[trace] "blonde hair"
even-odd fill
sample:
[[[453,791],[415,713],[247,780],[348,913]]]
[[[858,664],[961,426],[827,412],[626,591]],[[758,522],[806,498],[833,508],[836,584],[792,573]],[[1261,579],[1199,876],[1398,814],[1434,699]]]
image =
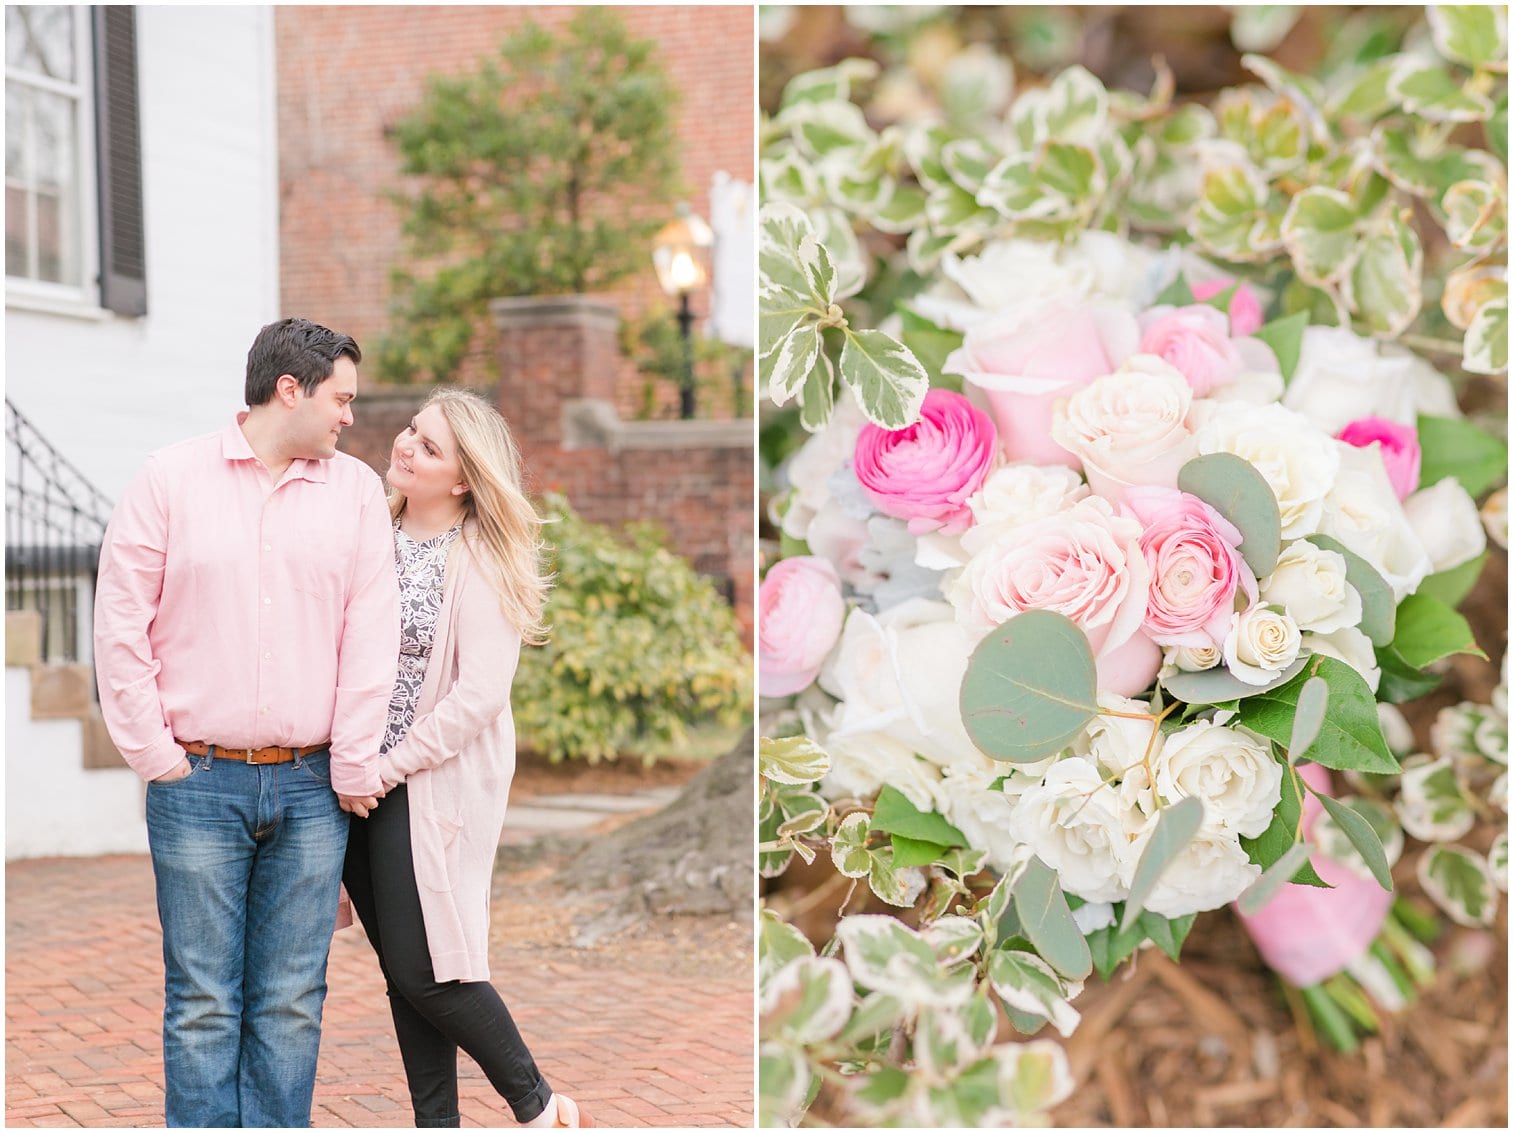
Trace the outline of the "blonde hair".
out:
[[[493,406],[470,390],[452,387],[435,390],[420,408],[438,407],[447,421],[457,445],[461,475],[469,490],[462,498],[465,514],[464,537],[468,539],[469,549],[492,575],[504,612],[527,644],[542,644],[548,636],[543,614],[551,579],[542,568],[542,520],[522,488],[522,461],[508,425]],[[406,498],[392,487],[387,492],[391,518],[397,520],[404,510]]]

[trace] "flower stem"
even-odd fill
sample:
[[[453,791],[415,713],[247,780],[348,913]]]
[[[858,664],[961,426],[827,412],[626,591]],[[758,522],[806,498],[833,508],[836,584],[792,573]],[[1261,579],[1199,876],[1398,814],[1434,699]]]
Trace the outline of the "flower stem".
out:
[[[1351,1021],[1326,993],[1320,984],[1298,989],[1311,1019],[1319,1031],[1337,1050],[1353,1053],[1359,1046]]]

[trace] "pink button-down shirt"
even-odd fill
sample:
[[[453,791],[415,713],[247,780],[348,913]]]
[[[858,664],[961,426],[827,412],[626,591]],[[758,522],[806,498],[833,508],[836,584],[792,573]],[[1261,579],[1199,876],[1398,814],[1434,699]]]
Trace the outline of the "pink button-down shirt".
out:
[[[240,429],[245,413],[226,429],[154,452],[117,504],[101,552],[95,608],[95,659],[102,715],[125,760],[146,780],[170,772],[184,757],[176,738],[236,748],[315,745],[330,739],[332,786],[341,794],[366,795],[379,790],[378,753],[395,678],[399,641],[398,597],[390,519],[380,480],[365,464],[343,453],[329,460],[295,459],[275,486]]]

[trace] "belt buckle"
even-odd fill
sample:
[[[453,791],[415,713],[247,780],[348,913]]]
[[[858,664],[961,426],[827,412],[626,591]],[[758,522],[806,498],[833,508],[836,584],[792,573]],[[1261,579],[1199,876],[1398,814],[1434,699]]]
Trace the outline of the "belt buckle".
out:
[[[258,749],[246,748],[248,749],[238,749],[244,754],[244,762],[249,765],[255,765],[256,763],[253,757],[253,752]]]

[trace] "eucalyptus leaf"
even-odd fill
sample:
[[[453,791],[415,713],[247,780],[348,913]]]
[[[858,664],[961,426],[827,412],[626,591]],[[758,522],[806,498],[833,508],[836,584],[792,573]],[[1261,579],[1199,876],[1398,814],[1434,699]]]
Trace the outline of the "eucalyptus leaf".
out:
[[[1085,940],[1073,917],[1054,871],[1037,857],[1031,859],[1012,889],[1012,907],[1018,918],[1020,930],[1042,958],[1065,977],[1076,980],[1084,979],[1091,970],[1091,957]]]
[[[1279,859],[1266,869],[1258,879],[1240,895],[1236,902],[1240,912],[1247,915],[1253,915],[1260,911],[1284,885],[1290,883],[1298,868],[1309,861],[1310,848],[1306,843],[1298,842],[1288,849]]]
[[[1288,763],[1294,763],[1305,754],[1321,730],[1328,703],[1328,684],[1319,677],[1312,677],[1305,681],[1300,691],[1288,749]]]
[[[1280,513],[1275,494],[1260,473],[1244,459],[1229,453],[1214,453],[1189,460],[1178,473],[1178,488],[1208,504],[1240,531],[1243,539],[1238,549],[1258,579],[1268,576],[1274,568],[1280,551]]]
[[[1071,619],[1048,610],[1029,610],[1016,615],[989,633],[971,654],[961,686],[960,704],[963,723],[973,742],[990,757],[1017,763],[1031,763],[1063,749],[1098,712],[1095,663],[1087,638]]]
[[[1162,679],[1161,684],[1174,698],[1188,704],[1201,705],[1216,705],[1262,694],[1284,685],[1302,671],[1308,660],[1308,655],[1303,655],[1264,684],[1250,684],[1234,676],[1228,669],[1221,666],[1194,672],[1177,672]]]
[[[1314,792],[1319,801],[1362,858],[1381,887],[1390,892],[1392,888],[1391,872],[1380,839],[1371,823],[1346,804],[1321,793]]]
[[[1197,797],[1187,797],[1160,810],[1154,830],[1147,841],[1133,876],[1120,925],[1123,930],[1136,922],[1163,871],[1185,848],[1197,833],[1203,821],[1204,807]]]
[[[1345,561],[1347,583],[1357,591],[1362,601],[1362,615],[1359,628],[1375,646],[1385,646],[1392,641],[1395,633],[1396,611],[1394,595],[1390,586],[1369,562],[1332,537],[1320,534],[1307,536],[1307,541],[1317,547],[1340,555]]]

